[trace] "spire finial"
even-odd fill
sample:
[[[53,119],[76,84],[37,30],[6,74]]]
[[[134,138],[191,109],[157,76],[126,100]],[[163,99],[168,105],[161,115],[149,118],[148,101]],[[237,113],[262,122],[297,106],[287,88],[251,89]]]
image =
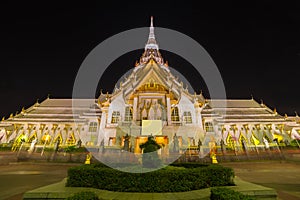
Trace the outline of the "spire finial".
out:
[[[153,16],[151,16],[151,20],[150,27],[153,27]]]
[[[158,50],[158,47],[157,43],[155,39],[154,29],[153,22],[153,16],[151,16],[151,18],[149,30],[149,35],[147,43],[145,47],[145,49],[154,49]]]
[[[264,105],[263,99],[261,99],[261,105]]]
[[[149,34],[149,38],[148,43],[150,39],[156,40],[155,39],[154,31],[153,20],[153,16],[151,16],[150,28],[148,29],[150,29]]]

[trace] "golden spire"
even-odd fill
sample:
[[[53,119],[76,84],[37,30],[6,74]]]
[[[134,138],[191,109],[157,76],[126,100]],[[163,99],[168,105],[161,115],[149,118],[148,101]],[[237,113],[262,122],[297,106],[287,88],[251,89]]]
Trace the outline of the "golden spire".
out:
[[[25,112],[25,108],[23,106],[21,112],[23,115]]]
[[[167,60],[165,63],[165,67],[166,65],[168,68],[169,65]]]
[[[39,104],[39,99],[37,99],[35,105],[36,106],[40,105]]]
[[[4,118],[3,116],[1,121],[4,121],[5,120],[5,116]]]
[[[264,106],[264,103],[262,99],[261,100],[261,105]]]
[[[277,113],[277,109],[275,108],[274,107],[274,111],[273,111],[275,115],[279,114]]]

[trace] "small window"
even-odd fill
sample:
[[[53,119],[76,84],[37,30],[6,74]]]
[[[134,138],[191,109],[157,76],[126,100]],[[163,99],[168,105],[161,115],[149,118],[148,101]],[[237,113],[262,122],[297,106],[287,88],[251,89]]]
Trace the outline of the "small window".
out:
[[[118,111],[113,111],[112,116],[111,123],[118,123],[120,119],[120,112]]]
[[[205,128],[206,132],[214,132],[214,130],[212,122],[206,122],[205,124]]]
[[[90,122],[89,128],[89,132],[97,132],[97,126],[98,126],[97,122]]]
[[[171,115],[171,121],[179,121],[179,118],[178,107],[174,107],[172,110]]]
[[[132,109],[130,107],[126,107],[125,110],[125,121],[128,121],[126,122],[131,121],[132,121]]]
[[[188,124],[191,123],[192,123],[192,119],[191,112],[189,111],[187,111],[183,113],[184,122]]]

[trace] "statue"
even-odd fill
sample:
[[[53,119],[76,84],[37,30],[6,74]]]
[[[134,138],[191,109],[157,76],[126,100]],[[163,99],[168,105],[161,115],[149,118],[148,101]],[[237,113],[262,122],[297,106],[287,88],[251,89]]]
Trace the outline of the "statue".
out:
[[[198,143],[198,151],[200,151],[201,150],[202,142],[199,138]]]
[[[92,156],[91,152],[89,152],[86,157],[85,164],[90,164],[90,161]]]
[[[60,142],[60,138],[58,138],[55,145],[55,152],[58,152]]]
[[[248,153],[247,150],[247,145],[245,140],[243,138],[242,141],[242,145],[243,151],[247,154]]]
[[[100,152],[103,153],[104,153],[104,139],[102,139],[100,143]]]
[[[223,139],[221,139],[220,144],[222,153],[224,154],[222,155],[226,154],[226,147],[225,143]]]
[[[130,138],[127,133],[124,138],[124,149],[125,151],[129,151],[130,150],[129,147],[129,140]]]
[[[175,153],[179,153],[179,141],[177,136],[175,132],[173,139],[173,144],[174,142],[173,149],[174,154]]]
[[[265,145],[265,148],[268,149],[269,149],[269,144],[268,140],[264,137],[263,136],[263,141]]]
[[[31,143],[29,150],[28,149],[29,154],[33,153],[35,146],[37,142],[37,138],[35,138]]]
[[[77,143],[78,148],[80,148],[82,144],[82,142],[80,138]]]
[[[116,138],[116,144],[120,146],[121,146],[121,138],[119,134]]]

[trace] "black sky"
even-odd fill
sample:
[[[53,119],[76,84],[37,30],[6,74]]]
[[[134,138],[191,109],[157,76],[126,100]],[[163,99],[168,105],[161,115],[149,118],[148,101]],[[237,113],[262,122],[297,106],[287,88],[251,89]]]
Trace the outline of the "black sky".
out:
[[[79,68],[86,55],[96,46],[109,37],[122,31],[134,28],[149,26],[149,19],[152,14],[155,20],[155,26],[177,30],[193,38],[206,49],[220,70],[225,84],[228,98],[251,98],[251,93],[258,102],[262,98],[264,103],[272,108],[276,107],[280,114],[288,113],[294,116],[294,111],[300,112],[300,97],[298,88],[300,59],[300,3],[276,3],[272,1],[260,1],[250,4],[231,2],[227,1],[221,4],[217,2],[211,3],[186,3],[182,1],[141,1],[134,3],[130,1],[104,3],[98,0],[98,3],[63,4],[59,3],[39,4],[34,3],[12,4],[2,4],[0,15],[0,59],[1,72],[0,83],[0,116],[7,116],[31,105],[38,99],[43,100],[50,94],[54,98],[70,98],[74,79]],[[114,84],[124,72],[133,67],[135,62],[140,56],[142,50],[128,53],[117,60],[110,66],[99,84],[103,91],[112,91]],[[198,93],[202,89],[207,97],[208,95],[200,76],[195,77],[192,68],[183,59],[164,51],[163,56],[168,60],[170,65],[186,76]]]

